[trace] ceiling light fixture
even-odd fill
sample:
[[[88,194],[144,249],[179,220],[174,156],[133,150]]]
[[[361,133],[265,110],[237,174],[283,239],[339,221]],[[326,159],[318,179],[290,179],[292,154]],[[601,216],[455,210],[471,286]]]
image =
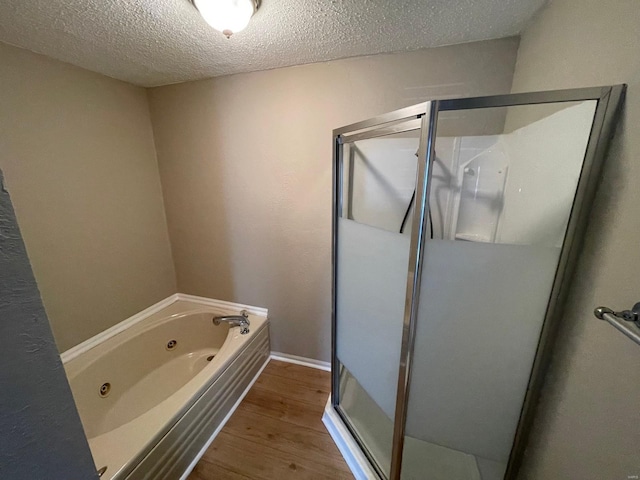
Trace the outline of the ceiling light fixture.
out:
[[[242,31],[248,24],[251,18],[259,6],[259,0],[191,0],[207,23],[217,30],[221,32],[229,38],[233,34]]]

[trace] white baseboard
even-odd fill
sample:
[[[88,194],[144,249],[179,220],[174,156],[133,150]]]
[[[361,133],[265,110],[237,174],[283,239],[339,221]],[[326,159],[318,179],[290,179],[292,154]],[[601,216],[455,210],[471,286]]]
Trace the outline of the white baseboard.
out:
[[[331,372],[331,364],[328,362],[287,354],[279,352],[271,352],[271,359],[318,369]]]
[[[110,338],[120,333],[163,309],[180,300],[233,312],[238,312],[244,309],[250,314],[267,317],[269,311],[265,308],[257,307],[241,304],[180,293],[176,293],[162,300],[140,312],[105,330],[60,354],[63,364],[75,358]]]
[[[267,359],[235,403],[208,440],[192,461],[180,478],[180,480],[186,480],[195,467],[222,429],[226,424],[238,407],[250,390],[270,361],[270,358]]]
[[[322,419],[324,424],[354,476],[358,480],[377,480],[379,478],[364,455],[339,416],[332,407],[331,402],[329,397]]]

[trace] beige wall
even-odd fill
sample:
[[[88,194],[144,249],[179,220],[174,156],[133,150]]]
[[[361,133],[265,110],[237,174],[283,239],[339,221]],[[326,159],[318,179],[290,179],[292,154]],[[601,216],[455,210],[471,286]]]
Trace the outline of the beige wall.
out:
[[[0,43],[0,168],[4,171],[6,184],[11,193],[20,226],[59,349],[63,351],[175,292],[175,277],[169,243],[146,95],[143,89]]]
[[[532,441],[527,451],[522,479],[579,479],[583,480],[624,479],[640,474],[640,407],[640,377],[637,368],[640,357],[640,348],[608,325],[595,319],[592,314],[593,308],[601,304],[620,309],[627,308],[640,299],[637,273],[640,269],[640,252],[636,235],[640,228],[640,134],[640,5],[637,0],[618,0],[604,2],[600,0],[554,0],[535,20],[522,36],[514,80],[513,91],[521,91],[628,83],[626,107],[606,165],[587,234],[586,242],[577,271],[539,410]]]
[[[506,39],[405,53],[373,56],[239,75],[151,89],[149,98],[179,291],[268,307],[272,321],[272,344],[273,350],[325,360],[330,356],[331,133],[334,128],[435,97],[466,96],[509,92],[518,40]]]

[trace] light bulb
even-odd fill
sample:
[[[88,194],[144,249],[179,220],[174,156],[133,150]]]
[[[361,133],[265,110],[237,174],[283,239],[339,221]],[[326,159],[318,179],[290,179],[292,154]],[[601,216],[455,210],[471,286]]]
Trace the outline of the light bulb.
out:
[[[235,33],[242,31],[248,24],[255,11],[256,4],[254,0],[194,0],[194,4],[207,23],[217,30],[223,33],[228,37]]]

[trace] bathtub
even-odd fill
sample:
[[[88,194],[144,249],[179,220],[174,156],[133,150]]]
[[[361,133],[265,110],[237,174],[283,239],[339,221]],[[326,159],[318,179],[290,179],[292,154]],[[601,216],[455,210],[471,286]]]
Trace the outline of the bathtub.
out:
[[[77,408],[98,470],[106,468],[101,479],[177,479],[184,475],[268,360],[270,354],[267,315],[249,314],[250,332],[242,336],[239,327],[231,327],[227,324],[213,325],[212,318],[217,315],[237,314],[239,309],[210,306],[182,300],[178,300],[64,363]]]

